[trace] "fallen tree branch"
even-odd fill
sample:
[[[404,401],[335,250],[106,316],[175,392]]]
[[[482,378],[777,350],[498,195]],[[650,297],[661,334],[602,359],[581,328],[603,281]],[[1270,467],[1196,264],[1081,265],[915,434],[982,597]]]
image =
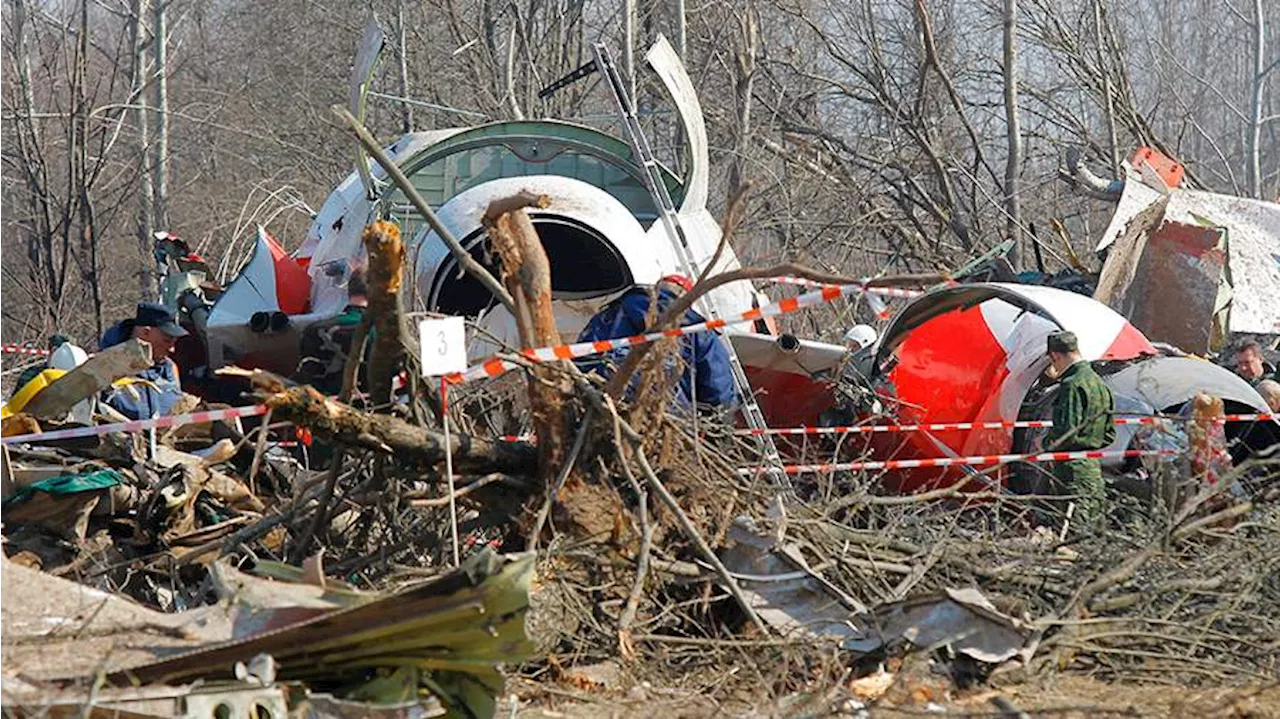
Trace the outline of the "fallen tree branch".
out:
[[[747,599],[740,586],[694,525],[678,502],[654,471],[643,451],[643,437],[632,428],[628,422],[619,415],[611,401],[590,386],[583,377],[577,377],[579,387],[595,406],[614,417],[615,426],[623,431],[631,444],[636,458],[649,484],[675,517],[683,532],[706,562],[712,566],[728,591],[733,596],[746,616],[763,635],[769,635],[769,630]]]
[[[444,461],[446,443],[442,433],[421,427],[392,416],[369,414],[325,397],[309,385],[286,389],[267,398],[265,403],[278,417],[308,428],[319,438],[344,445],[365,448],[396,457],[399,463],[415,463],[432,465]],[[537,450],[529,443],[494,441],[463,434],[454,434],[449,438],[455,466],[469,473],[495,472],[531,475],[537,472]]]
[[[45,388],[24,407],[22,413],[41,419],[62,418],[78,403],[93,396],[110,386],[115,381],[146,369],[153,364],[149,344],[141,340],[132,339],[96,354]]]

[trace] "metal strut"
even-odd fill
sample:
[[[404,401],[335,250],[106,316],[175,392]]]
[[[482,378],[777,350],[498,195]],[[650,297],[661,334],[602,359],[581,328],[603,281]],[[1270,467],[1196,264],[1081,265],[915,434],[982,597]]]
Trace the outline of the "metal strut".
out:
[[[609,49],[602,43],[593,43],[592,48],[595,59],[595,67],[605,78],[616,103],[632,149],[641,165],[643,180],[659,212],[659,217],[685,273],[692,278],[699,277],[699,271],[678,213],[661,174],[661,170],[637,117],[633,101],[624,85]],[[727,352],[736,389],[741,400],[743,413],[749,427],[754,430],[766,430],[768,426],[747,380],[745,372],[729,337],[720,332],[718,338]],[[771,434],[758,433],[755,438],[767,472],[779,489],[789,492],[792,487]],[[700,298],[711,319],[719,319],[720,312],[713,298],[708,294]]]

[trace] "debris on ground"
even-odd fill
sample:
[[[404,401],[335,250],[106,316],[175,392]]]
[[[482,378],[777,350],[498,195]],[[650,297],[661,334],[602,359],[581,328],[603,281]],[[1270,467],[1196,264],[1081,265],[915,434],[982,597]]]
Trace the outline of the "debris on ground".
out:
[[[684,290],[647,303],[646,334],[565,344],[548,255],[533,217],[559,200],[506,182],[469,210],[488,239],[484,263],[462,246],[375,142],[361,141],[438,239],[440,265],[506,312],[523,351],[498,353],[473,366],[433,371],[412,318],[408,297],[419,289],[400,224],[382,219],[357,231],[330,224],[366,263],[367,305],[344,353],[332,396],[280,367],[292,323],[308,321],[306,294],[282,286],[259,308],[240,279],[335,278],[306,272],[262,230],[252,261],[205,316],[226,335],[217,353],[260,340],[267,361],[202,370],[220,398],[183,396],[170,414],[128,421],[97,398],[153,363],[150,345],[134,338],[65,370],[44,370],[4,408],[4,711],[162,716],[494,716],[574,704],[589,716],[600,698],[653,711],[717,713],[744,695],[769,699],[741,713],[867,716],[873,711],[944,712],[950,707],[1021,717],[1032,689],[1081,680],[1231,689],[1223,700],[1250,710],[1280,677],[1280,491],[1273,416],[1249,384],[1226,369],[1160,350],[1121,314],[1079,292],[1094,281],[1081,270],[1019,275],[996,251],[947,276],[841,278],[792,263],[764,269],[717,265],[742,207],[732,202],[702,277],[663,275]],[[1120,397],[1114,419],[1134,428],[1113,447],[1056,452],[1037,443],[1057,386],[1045,369],[1045,337],[1069,327]],[[774,332],[777,317],[861,295],[909,299],[870,346],[849,350]],[[704,407],[690,396],[680,342],[698,332],[721,343],[739,407]],[[1041,464],[1107,459],[1110,476],[1104,515],[1082,522],[1075,497],[1047,482]],[[1221,273],[1216,263],[1186,293],[1163,296],[1197,304],[1177,339],[1211,345]],[[818,287],[775,303],[760,302],[749,282],[786,277]],[[688,327],[679,323],[719,291],[755,302]],[[1192,228],[1151,223],[1124,231],[1112,258],[1137,252],[1137,237]],[[1141,282],[1104,268],[1098,293]],[[609,352],[616,361],[588,372],[572,361]],[[654,191],[665,220],[681,223],[672,199]],[[1196,232],[1202,255],[1216,247],[1220,232]],[[1111,307],[1142,312],[1120,291]],[[752,328],[734,336],[713,334],[735,322]]]

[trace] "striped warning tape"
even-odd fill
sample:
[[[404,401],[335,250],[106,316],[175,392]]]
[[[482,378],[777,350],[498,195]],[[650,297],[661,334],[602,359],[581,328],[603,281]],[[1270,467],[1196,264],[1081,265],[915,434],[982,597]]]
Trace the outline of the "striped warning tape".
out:
[[[1256,413],[1254,414],[1231,414],[1225,415],[1218,421],[1225,422],[1271,421],[1280,422],[1280,413]]]
[[[890,287],[866,287],[865,292],[872,295],[906,298],[914,298],[925,294],[924,290]],[[780,284],[819,288],[830,286],[826,283],[793,276],[781,276],[769,281],[775,284]]]
[[[1052,421],[1045,420],[1019,421],[965,422],[896,425],[861,425],[851,426],[744,429],[735,430],[733,434],[741,436],[752,436],[761,434],[786,435],[851,434],[858,433],[893,433],[923,431],[944,431],[986,429],[1029,428],[1046,428],[1054,426]],[[1139,418],[1117,418],[1114,423],[1122,425],[1157,424],[1160,418],[1148,417]]]
[[[1181,453],[1177,450],[1098,450],[1092,451],[1053,452],[1034,454],[1008,454],[916,459],[870,461],[784,466],[783,471],[789,474],[829,473],[840,471],[856,471],[875,470],[997,465],[1015,462],[1052,462],[1085,459],[1102,459],[1149,456],[1175,456]],[[744,468],[737,471],[742,475],[751,475],[765,470],[761,468]]]
[[[731,317],[716,319],[661,331],[621,338],[521,350],[519,354],[525,359],[536,362],[574,359],[649,343],[663,339],[680,337],[718,329],[730,325],[754,321],[764,317],[784,315],[809,307],[831,302],[840,297],[858,293],[879,294],[889,296],[917,296],[918,291],[895,288],[867,287],[861,284],[821,285],[819,289],[793,297],[783,299],[776,303],[752,309]],[[445,381],[454,384],[499,376],[509,370],[518,367],[517,363],[493,357],[462,372],[445,375]]]
[[[211,410],[144,420],[135,420],[117,423],[35,433],[5,437],[0,442],[6,445],[104,435],[118,432],[131,433],[156,428],[166,428],[190,424],[261,415],[268,411],[265,405],[248,406],[218,410]]]
[[[47,349],[27,347],[11,344],[0,345],[0,353],[44,357],[48,356],[52,353]]]
[[[1054,424],[1049,420],[1021,420],[1016,421],[968,422],[893,425],[860,425],[852,426],[745,429],[734,430],[734,434],[740,436],[754,436],[763,434],[778,435],[806,435],[913,432],[918,431],[948,431],[982,429],[1049,428]],[[1143,416],[1114,418],[1115,425],[1153,425],[1176,421],[1189,421],[1188,418]],[[1272,413],[1226,415],[1218,421],[1224,422],[1274,421],[1280,416]]]

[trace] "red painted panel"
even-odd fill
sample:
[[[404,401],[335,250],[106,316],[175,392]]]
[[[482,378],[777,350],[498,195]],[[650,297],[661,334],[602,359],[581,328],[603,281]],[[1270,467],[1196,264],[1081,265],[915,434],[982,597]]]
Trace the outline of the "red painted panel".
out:
[[[278,305],[283,312],[290,315],[302,314],[307,311],[310,301],[310,278],[305,268],[298,263],[294,258],[290,257],[272,236],[264,230],[262,233],[271,255],[274,272]]]
[[[1110,360],[1131,359],[1144,355],[1155,355],[1159,353],[1146,336],[1130,323],[1126,321],[1115,339],[1101,358]]]
[[[983,410],[989,398],[997,393],[1008,374],[1005,352],[988,328],[980,309],[973,308],[945,314],[930,320],[910,333],[897,352],[899,362],[890,375],[900,403],[898,413],[901,423],[965,422],[984,419]],[[911,433],[904,438],[880,435],[873,440],[877,459],[924,458],[946,456],[946,452],[926,433]],[[962,476],[962,469],[911,469],[888,477],[900,490],[908,492],[955,481]],[[958,454],[967,446],[1001,446],[1001,436],[975,438],[970,431],[932,432],[932,437]]]
[[[816,426],[820,414],[833,405],[833,392],[828,382],[813,379],[805,375],[779,370],[748,366],[744,367],[750,385],[756,392],[757,401],[769,426],[782,427]]]

